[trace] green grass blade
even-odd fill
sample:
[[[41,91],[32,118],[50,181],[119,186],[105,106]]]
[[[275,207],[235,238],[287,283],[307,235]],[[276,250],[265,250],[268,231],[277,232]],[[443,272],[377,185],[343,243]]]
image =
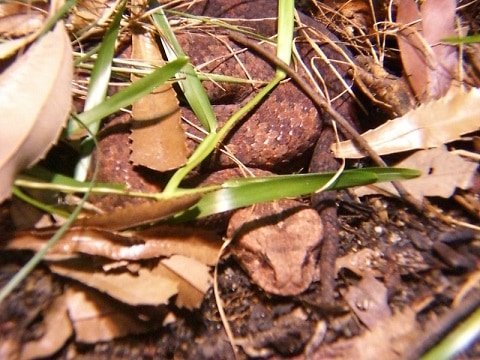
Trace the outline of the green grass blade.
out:
[[[277,57],[287,64],[290,64],[291,59],[293,39],[294,19],[294,0],[280,0],[278,8],[278,27],[277,31],[278,35],[277,46]],[[282,73],[284,71],[278,70]],[[282,75],[286,77],[286,74]]]
[[[472,315],[458,326],[456,329],[449,334],[436,346],[420,358],[422,360],[441,360],[452,359],[470,346],[474,341],[480,337],[480,308],[477,308]]]
[[[24,188],[51,190],[66,193],[83,193],[90,190],[93,193],[125,193],[127,192],[125,184],[103,183],[94,183],[93,188],[91,182],[79,181],[73,178],[60,174],[51,172],[45,168],[38,166],[26,170],[20,175],[18,175],[15,181],[15,187]]]
[[[272,82],[271,82],[265,87],[252,99],[234,114],[217,133],[210,133],[195,150],[188,160],[185,166],[177,170],[173,176],[171,177],[164,190],[167,193],[173,193],[187,174],[197,166],[215,149],[217,145],[242,118],[245,115],[250,111],[282,80],[277,75]]]
[[[74,210],[67,220],[47,243],[16,273],[0,291],[0,303],[19,285],[38,264],[44,257],[48,251],[65,233],[72,225],[78,216],[84,204],[87,199],[89,194],[87,192],[82,199],[80,203]]]
[[[34,255],[0,290],[0,303],[15,289],[42,260],[47,253],[66,232],[71,227],[78,217],[89,197],[91,193],[90,191],[86,191],[80,202],[74,209],[65,222],[55,233],[45,245],[38,251]],[[97,177],[99,165],[99,161],[97,158],[92,177],[92,181],[89,186],[92,187]],[[19,191],[14,187],[15,192],[21,195]]]
[[[111,75],[112,63],[115,50],[115,44],[119,33],[120,23],[127,1],[123,1],[117,10],[113,20],[104,37],[98,50],[98,55],[91,73],[85,104],[85,112],[100,104],[105,98],[107,94],[108,86]],[[100,122],[92,122],[88,127],[90,134],[82,143],[80,149],[80,159],[75,168],[75,178],[82,181],[87,178],[87,174],[91,161],[91,153],[93,149],[91,137],[96,135],[100,126]],[[70,124],[76,123],[72,120]]]
[[[187,62],[187,58],[179,58],[155,70],[150,74],[136,81],[131,85],[108,98],[100,104],[89,110],[78,115],[78,119],[87,126],[95,122],[99,122],[104,118],[114,113],[122,108],[130,105],[144,96],[148,94],[153,90],[175,75]],[[72,128],[67,131],[67,135],[72,135],[83,129],[76,123]]]
[[[418,170],[414,169],[398,168],[390,167],[392,168],[376,167],[370,167],[372,168],[358,169],[354,169],[346,170],[346,172],[360,172],[364,171],[369,172],[374,172],[378,178],[378,182],[386,182],[400,180],[406,180],[415,178],[423,174]]]
[[[120,22],[122,18],[126,3],[124,0],[118,8],[111,24],[104,36],[100,45],[94,65],[90,77],[85,104],[85,110],[89,110],[102,102],[105,98],[107,94],[108,86],[111,75],[112,62],[113,60],[115,49],[115,44],[118,37]],[[91,133],[95,135],[98,128],[98,123],[92,123],[89,127]]]
[[[40,34],[40,36],[42,36],[53,28],[57,22],[57,21],[61,20],[70,9],[76,4],[77,0],[68,0],[50,17],[47,20],[43,26],[43,28]]]
[[[480,41],[480,34],[476,34],[474,35],[463,37],[451,37],[443,39],[441,41],[449,43],[454,44],[468,44],[479,43]]]
[[[184,68],[185,79],[180,80],[179,84],[187,101],[198,119],[207,132],[215,132],[217,125],[217,121],[210,102],[201,81],[197,75],[193,66],[189,63]],[[185,57],[185,54],[170,26],[162,8],[159,7],[157,11],[152,16],[162,35],[168,42],[165,47],[167,57],[170,61],[175,57]],[[168,51],[167,45],[172,47],[174,54]],[[159,5],[155,1],[155,5]]]
[[[220,130],[215,134],[209,134],[197,148],[188,161],[186,165],[178,170],[172,177],[163,191],[167,193],[172,193],[176,190],[183,179],[190,171],[201,163],[215,148],[228,133],[241,119],[245,115],[250,111],[265,98],[271,90],[273,90],[286,75],[283,71],[277,70],[274,79],[269,83],[249,102],[232,116]],[[293,0],[282,0],[279,9],[279,15],[278,30],[279,34],[277,52],[278,55],[290,62],[293,36],[293,17],[294,5]]]
[[[204,217],[221,212],[235,209],[257,203],[291,197],[296,197],[311,194],[324,186],[332,177],[334,173],[320,174],[301,174],[254,178],[236,179],[229,180],[224,183],[222,189],[206,194],[196,205],[176,217],[176,221],[185,221]],[[420,172],[410,169],[400,169],[370,168],[368,169],[356,169],[344,171],[328,189],[341,189],[354,186],[367,185],[381,181],[402,180],[409,179],[419,176]]]

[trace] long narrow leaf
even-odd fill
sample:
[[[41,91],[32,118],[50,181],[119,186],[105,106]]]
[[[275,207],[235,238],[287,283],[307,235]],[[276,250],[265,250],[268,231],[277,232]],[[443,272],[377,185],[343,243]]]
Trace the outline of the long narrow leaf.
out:
[[[38,251],[35,254],[0,290],[0,303],[17,287],[42,260],[46,254],[67,231],[77,219],[89,197],[91,193],[88,188],[78,204],[74,209],[65,222],[55,233],[43,247]],[[97,177],[99,165],[99,161],[97,158],[92,177],[92,181],[89,186],[92,187]]]
[[[480,337],[480,307],[478,307],[470,316],[461,323],[451,332],[437,345],[421,357],[421,360],[443,360],[452,359],[466,350]]]
[[[179,81],[183,93],[194,113],[204,128],[210,133],[215,131],[217,127],[217,120],[207,94],[200,80],[195,71],[194,67],[189,63],[184,68],[185,79]],[[169,60],[173,60],[173,58],[186,56],[170,26],[162,8],[159,7],[156,13],[152,15],[154,21],[161,30],[162,34],[168,42],[165,46],[166,54]],[[172,47],[174,54],[168,49],[168,45]]]
[[[291,58],[293,39],[294,17],[294,0],[280,0],[278,8],[278,27],[277,31],[278,35],[277,44],[277,57],[287,64],[290,64]],[[283,73],[283,71],[279,70],[278,71]]]
[[[280,199],[288,197],[297,197],[313,193],[325,185],[332,177],[333,173],[326,174],[302,174],[230,180],[223,184],[224,188],[207,194],[194,206],[176,217],[176,221],[186,221],[207,216],[221,212],[235,209],[257,203]],[[387,181],[413,178],[420,175],[419,171],[408,169],[402,169],[371,168],[367,169],[345,170],[327,190],[338,189],[375,183],[381,181]]]
[[[479,43],[480,41],[480,34],[476,34],[474,35],[463,37],[449,37],[442,40],[445,42],[455,44],[466,44]]]
[[[73,178],[60,174],[52,172],[38,165],[26,170],[20,175],[16,177],[15,184],[17,187],[21,187],[53,190],[65,193],[84,192],[89,190],[93,193],[124,193],[127,191],[125,184],[105,183],[94,183],[93,188],[90,181],[86,182],[77,180]]]
[[[282,79],[278,74],[273,80],[258,93],[251,100],[235,113],[230,118],[218,132],[208,134],[202,142],[195,150],[188,160],[185,166],[177,170],[173,176],[171,177],[163,192],[170,193],[174,192],[187,174],[197,166],[215,149],[217,145],[239,121],[261,101]]]
[[[164,66],[154,71],[150,74],[132,84],[127,88],[120,91],[93,108],[78,115],[79,121],[88,126],[91,123],[100,121],[107,116],[131,104],[141,98],[166,81],[175,75],[187,62],[187,58],[178,58],[178,59],[168,63]],[[76,124],[66,132],[70,137],[80,130],[80,126]]]
[[[58,21],[60,21],[71,8],[76,4],[77,0],[68,0],[57,10],[52,14],[51,13],[49,17],[43,26],[43,27],[40,33],[40,37],[44,35],[54,27]]]
[[[111,74],[112,65],[115,49],[115,44],[119,33],[120,23],[126,3],[124,0],[118,8],[113,20],[104,37],[98,50],[98,55],[91,73],[84,110],[87,111],[100,104],[105,98],[107,94],[108,86]],[[100,126],[100,122],[93,122],[88,127],[90,134],[82,144],[80,149],[81,157],[75,168],[75,178],[82,181],[86,179],[88,170],[91,162],[91,153],[93,148],[91,140],[91,137],[96,135]],[[75,122],[71,120],[70,126]]]

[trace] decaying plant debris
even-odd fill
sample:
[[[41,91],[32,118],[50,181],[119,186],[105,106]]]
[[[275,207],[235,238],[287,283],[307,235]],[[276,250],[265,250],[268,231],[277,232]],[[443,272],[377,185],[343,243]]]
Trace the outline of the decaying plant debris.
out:
[[[181,186],[203,186],[205,193],[166,197],[156,201],[137,194],[169,192],[172,173],[191,161],[189,157],[215,122],[198,120],[198,108],[188,105],[188,70],[133,104],[132,108],[109,117],[100,130],[89,175],[97,173],[102,191],[116,189],[103,183],[123,183],[121,189],[91,196],[80,217],[45,254],[42,262],[0,305],[0,358],[209,358],[417,359],[453,327],[479,307],[480,209],[478,178],[478,73],[477,44],[454,45],[443,40],[478,33],[478,2],[467,3],[443,0],[441,7],[428,0],[419,9],[413,0],[392,5],[381,2],[372,10],[368,1],[338,3],[304,2],[298,21],[306,27],[296,32],[297,53],[293,66],[304,81],[326,96],[331,107],[358,128],[371,129],[364,136],[368,141],[392,165],[422,169],[424,175],[404,184],[414,199],[425,206],[422,214],[397,197],[395,190],[381,184],[335,194],[322,193],[310,198],[284,199],[181,224],[181,214],[232,177],[266,176],[272,171],[282,173],[328,170],[337,165],[329,149],[339,157],[362,157],[365,149],[350,149],[351,140],[336,144],[326,116],[293,80],[284,81],[247,115],[245,123],[237,124],[214,153],[188,174]],[[29,47],[58,3],[48,9],[41,3],[0,7],[1,57],[5,62],[0,81],[6,92],[22,93],[22,97],[5,97],[5,108],[27,109],[24,99],[37,99],[30,126],[15,126],[13,118],[23,116],[10,110],[3,125],[28,133],[1,132],[10,145],[0,156],[0,201],[8,197],[16,175],[44,156],[66,124],[72,93],[64,88],[74,80],[73,102],[77,112],[82,113],[91,72],[88,61],[70,73],[70,43],[64,39],[68,30],[75,51],[84,54],[99,44],[123,1],[81,1],[42,39]],[[161,2],[165,7],[192,14],[189,18],[175,12],[165,12],[181,46],[201,75],[220,127],[275,76],[275,66],[251,49],[245,49],[226,31],[262,29],[264,35],[275,35],[275,20],[254,18],[276,13],[274,0],[237,0],[238,8],[227,10],[232,1],[217,0],[209,2]],[[3,202],[0,208],[0,286],[6,284],[27,260],[53,236],[78,197],[53,195],[60,215],[39,213],[18,203],[22,188],[16,187],[15,198]],[[165,63],[173,51],[150,18],[144,1],[133,1],[126,6],[115,49],[117,62],[110,81],[109,96]],[[74,136],[65,136],[41,164],[57,172],[70,173],[71,149],[62,154],[62,145],[81,147]],[[48,57],[57,64],[42,78],[30,78],[35,63]],[[336,225],[334,206],[338,206],[338,242],[324,246]],[[480,356],[478,340],[463,351],[466,359]],[[321,150],[329,159],[309,166],[310,157]],[[51,193],[28,190],[28,195],[47,202]],[[24,85],[29,79],[49,88],[49,93]],[[273,55],[274,46],[249,34]],[[327,274],[320,271],[319,261],[331,265]],[[52,53],[51,41],[59,41],[61,51]],[[197,18],[206,3],[209,18]],[[19,15],[29,26],[17,28]],[[219,75],[237,78],[227,83]],[[17,58],[8,58],[24,45]],[[215,173],[221,166],[236,168]],[[34,142],[41,130],[43,142]],[[325,297],[326,282],[332,292]],[[215,19],[227,13],[231,19]]]

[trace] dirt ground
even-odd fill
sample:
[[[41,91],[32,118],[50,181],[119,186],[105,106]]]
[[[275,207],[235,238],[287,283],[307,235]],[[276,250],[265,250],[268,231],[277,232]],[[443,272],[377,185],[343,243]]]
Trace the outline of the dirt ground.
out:
[[[415,326],[410,329],[413,336],[393,338],[389,346],[407,348],[412,352],[408,357],[404,353],[398,358],[415,358],[453,326],[458,318],[443,322],[439,321],[452,312],[452,302],[456,301],[462,290],[468,292],[461,305],[473,300],[478,303],[479,291],[474,285],[467,285],[468,279],[474,277],[480,254],[480,244],[470,231],[451,229],[440,223],[416,214],[399,202],[373,198],[360,205],[344,195],[339,208],[341,224],[341,256],[358,253],[365,248],[380,255],[368,265],[377,275],[379,288],[370,291],[384,292],[385,300],[395,315],[413,309]],[[269,295],[250,282],[248,276],[231,256],[225,255],[220,262],[218,284],[226,315],[239,348],[239,358],[346,358],[353,355],[358,342],[363,348],[376,345],[364,335],[369,331],[347,304],[343,296],[347,290],[358,286],[361,277],[348,269],[340,269],[336,283],[337,297],[335,303],[327,309],[319,303],[319,282],[314,283],[300,296],[282,297]],[[71,337],[54,358],[58,359],[81,358],[90,359],[132,358],[153,359],[231,359],[233,354],[220,318],[212,288],[207,294],[199,310],[189,311],[177,309],[172,303],[170,308],[173,321],[164,326],[154,321],[150,323],[151,331],[143,334],[91,345],[79,344]],[[1,304],[2,353],[4,358],[14,358],[22,343],[43,335],[42,312],[72,282],[51,274],[41,265]],[[2,251],[1,282],[3,286],[30,254]],[[456,358],[473,359],[480,357],[480,344],[478,341]],[[125,311],[150,314],[154,320],[156,308],[133,308],[118,304]],[[405,319],[398,319],[397,324],[388,329],[395,334],[395,326],[412,327]],[[373,300],[363,293],[363,301],[381,301],[373,294]],[[388,349],[383,349],[378,355],[391,354]],[[458,211],[450,210],[457,218],[463,216]],[[372,313],[382,312],[380,304]]]

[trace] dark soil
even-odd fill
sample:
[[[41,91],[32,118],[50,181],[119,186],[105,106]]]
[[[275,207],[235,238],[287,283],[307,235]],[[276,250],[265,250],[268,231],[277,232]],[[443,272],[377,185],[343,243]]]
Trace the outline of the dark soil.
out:
[[[372,198],[363,204],[343,200],[340,205],[341,234],[341,255],[354,253],[366,247],[382,253],[380,262],[371,265],[379,270],[379,279],[388,290],[388,303],[395,313],[409,307],[418,308],[419,302],[426,301],[426,305],[417,314],[417,320],[424,326],[452,311],[451,304],[470,275],[475,271],[480,258],[480,242],[468,231],[456,230],[413,213],[401,203]],[[317,327],[326,322],[327,328],[321,347],[360,335],[367,329],[351,311],[339,293],[358,282],[360,278],[348,270],[341,270],[336,283],[337,297],[333,305],[326,307],[318,302],[320,288],[318,282],[312,284],[305,293],[294,297],[271,296],[255,286],[233,258],[227,254],[220,262],[218,282],[224,308],[240,350],[240,358],[288,358],[305,357],[307,352],[315,359]],[[59,359],[81,358],[109,359],[114,358],[141,359],[232,359],[233,354],[220,319],[212,289],[207,294],[200,309],[196,311],[178,310],[173,305],[169,308],[175,315],[175,320],[167,326],[153,328],[151,333],[127,337],[110,342],[91,345],[78,344],[71,338],[55,357]],[[42,334],[42,312],[69,282],[50,273],[40,265],[1,305],[0,317],[3,358],[14,358],[22,343]],[[2,252],[1,285],[5,284],[30,255],[22,253]],[[476,358],[480,356],[480,343],[473,344],[458,358]],[[418,338],[410,346],[422,350],[431,340],[425,332],[425,339]],[[445,250],[442,254],[435,250],[443,237],[453,239],[443,242]],[[480,298],[479,289],[471,288],[469,299]]]

